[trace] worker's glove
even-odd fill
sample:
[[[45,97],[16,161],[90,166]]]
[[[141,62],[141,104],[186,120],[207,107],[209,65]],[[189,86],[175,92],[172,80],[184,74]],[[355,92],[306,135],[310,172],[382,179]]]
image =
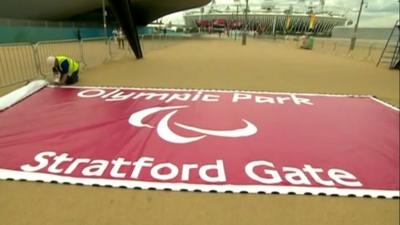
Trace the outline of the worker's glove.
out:
[[[54,76],[54,83],[59,84],[60,82],[61,77],[60,73],[55,73]]]

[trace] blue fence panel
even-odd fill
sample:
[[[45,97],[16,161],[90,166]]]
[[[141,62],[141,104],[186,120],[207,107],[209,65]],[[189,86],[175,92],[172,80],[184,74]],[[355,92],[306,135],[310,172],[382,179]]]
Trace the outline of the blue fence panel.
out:
[[[8,26],[0,26],[0,43],[30,42],[32,43],[42,41],[53,40],[78,39],[78,29],[82,38],[89,38],[104,37],[104,28],[84,28],[62,27],[45,27],[23,26],[10,27]],[[111,37],[112,29],[108,29],[107,32]]]

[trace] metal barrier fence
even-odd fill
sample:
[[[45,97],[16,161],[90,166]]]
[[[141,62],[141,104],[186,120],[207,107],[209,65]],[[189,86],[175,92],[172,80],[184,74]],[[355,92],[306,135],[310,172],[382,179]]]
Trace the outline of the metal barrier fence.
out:
[[[361,61],[372,63],[376,63],[379,59],[379,57],[383,49],[385,44],[385,40],[358,40],[355,47],[353,51],[349,51],[350,40],[346,39],[338,39],[320,38],[316,38],[315,41],[313,51],[321,52],[322,53],[345,57]],[[287,38],[283,41],[287,45],[299,48],[301,44],[298,38],[292,37]]]
[[[125,39],[125,48],[119,48],[118,43],[112,39],[107,40],[103,38],[93,38],[91,39],[73,40],[51,41],[40,42],[33,44],[28,43],[12,44],[0,44],[0,88],[41,77],[45,78],[52,75],[51,67],[47,64],[46,60],[49,55],[64,55],[73,58],[79,62],[81,70],[101,65],[112,60],[118,60],[127,57],[135,57],[129,46],[129,44]],[[180,38],[187,38],[187,36],[181,37],[154,35],[140,35],[140,41],[144,52],[163,48],[171,44],[176,40],[183,40]],[[162,39],[162,42],[154,43]]]
[[[35,52],[34,46],[28,43],[21,43],[19,44],[12,44],[14,45],[2,44],[0,46],[0,87],[7,86],[20,82],[24,80],[28,80],[40,77],[40,70],[38,62],[37,54]]]
[[[101,39],[85,39],[80,41],[74,40],[50,41],[40,42],[33,44],[28,43],[8,44],[0,44],[0,88],[41,77],[44,78],[53,74],[51,68],[47,63],[46,60],[48,56],[64,55],[73,58],[79,62],[81,70],[100,65],[111,60],[113,55],[116,59],[118,55],[127,56],[133,56],[129,51],[129,45],[124,49],[118,49],[111,40]]]
[[[375,40],[358,40],[355,47],[353,51],[349,51],[350,40],[344,39],[336,39],[320,38],[316,38],[315,41],[313,51],[339,56],[351,58],[356,60],[368,62],[373,63],[377,62],[385,44],[385,41]],[[300,47],[300,41],[296,38],[289,38],[284,42],[291,46]]]
[[[377,41],[361,40],[357,42],[355,48],[351,52],[349,49],[350,44],[350,40],[343,40],[317,39],[314,48],[314,50],[335,55],[348,57],[354,59],[367,62],[376,63],[379,58],[379,56],[383,49],[384,45],[384,41]]]
[[[60,55],[64,55],[72,58],[76,60],[81,64],[84,64],[84,60],[82,50],[81,42],[74,40],[65,40],[63,41],[39,42],[34,45],[34,47],[36,50],[38,60],[40,69],[40,73],[44,75],[52,75],[52,70],[47,64],[46,60],[49,55],[54,55],[52,56]]]
[[[134,56],[127,41],[125,41],[125,49],[120,49],[116,40],[96,39],[70,40],[40,42],[33,44],[28,43],[10,44],[0,44],[0,88],[22,82],[42,77],[50,76],[52,72],[46,61],[47,56],[52,55],[65,55],[73,58],[80,62],[82,70],[100,65],[106,62]],[[367,41],[359,40],[354,50],[349,53],[349,40],[327,39],[317,38],[314,47],[314,51],[341,56],[343,56],[372,63],[376,63],[384,46],[384,41]],[[181,40],[188,37],[165,37],[161,35],[154,34],[145,36],[141,34],[140,41],[144,52],[160,49],[165,47],[177,40]],[[289,45],[299,47],[299,42],[294,37],[290,37],[284,40],[280,40]],[[156,43],[160,39],[169,40]]]

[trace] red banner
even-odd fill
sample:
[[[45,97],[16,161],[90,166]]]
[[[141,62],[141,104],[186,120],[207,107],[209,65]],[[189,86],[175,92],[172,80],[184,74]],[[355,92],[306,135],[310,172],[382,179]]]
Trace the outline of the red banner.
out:
[[[152,89],[72,88],[46,87],[20,103],[0,113],[0,178],[50,181],[74,183],[162,189],[183,190],[282,193],[343,195],[395,197],[399,195],[399,111],[368,96],[335,96],[304,94]]]

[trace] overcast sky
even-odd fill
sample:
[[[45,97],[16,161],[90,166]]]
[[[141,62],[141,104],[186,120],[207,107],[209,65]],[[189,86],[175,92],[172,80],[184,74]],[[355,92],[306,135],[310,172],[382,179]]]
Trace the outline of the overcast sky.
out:
[[[359,27],[393,27],[395,21],[399,19],[399,0],[365,0],[367,3],[367,8],[364,7],[361,17]],[[358,11],[359,5],[360,7],[361,0],[325,0],[327,6],[339,6],[353,9]],[[163,22],[171,21],[174,23],[183,23],[182,13],[176,13],[171,15],[164,17]],[[278,4],[281,2],[284,3],[295,3],[298,1],[288,0],[275,0],[274,2]],[[232,3],[234,0],[217,0],[217,3]],[[357,12],[349,13],[349,15],[355,22],[356,18]],[[252,4],[260,3],[264,0],[249,0],[249,3]],[[318,0],[314,0],[311,2],[319,2]],[[244,0],[241,2],[245,2]]]

